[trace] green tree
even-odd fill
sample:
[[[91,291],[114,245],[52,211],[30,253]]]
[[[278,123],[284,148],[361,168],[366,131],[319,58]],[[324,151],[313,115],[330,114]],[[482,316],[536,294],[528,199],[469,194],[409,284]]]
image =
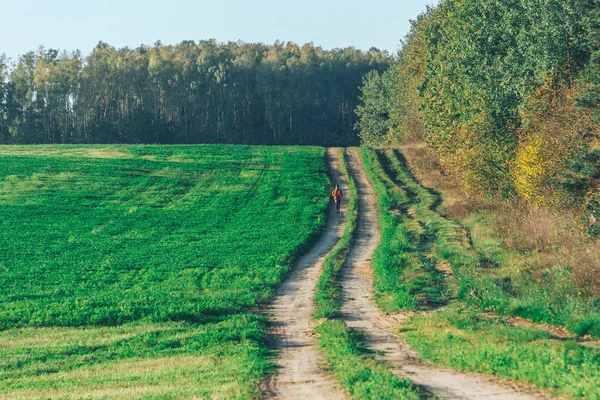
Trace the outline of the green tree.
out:
[[[597,119],[600,119],[600,0],[589,0],[587,6],[588,9],[583,18],[583,22],[587,35],[587,42],[590,55],[589,63],[582,75],[581,79],[585,86],[585,92],[578,100],[578,104],[583,107],[593,111]]]
[[[8,70],[8,61],[5,54],[0,54],[0,144],[10,143],[9,124],[9,111],[8,107],[9,97]]]
[[[587,148],[598,127],[592,123],[586,108],[597,113],[599,98],[598,38],[599,0],[442,0],[438,6],[429,9],[414,21],[398,55],[394,97],[383,89],[382,76],[377,76],[365,81],[363,103],[359,109],[361,134],[365,142],[374,143],[422,138],[444,161],[445,166],[461,178],[466,187],[474,192],[509,195],[516,193],[537,203],[552,192],[559,199],[558,187],[552,183],[567,161]],[[581,110],[574,107],[577,97]]]
[[[396,101],[396,75],[397,67],[393,67],[380,74],[376,71],[369,72],[363,80],[362,95],[360,98],[362,102],[357,108],[357,113],[359,120],[356,125],[358,131],[362,142],[369,145],[373,145],[384,144],[388,142],[394,128],[393,125],[394,121],[391,117]]]

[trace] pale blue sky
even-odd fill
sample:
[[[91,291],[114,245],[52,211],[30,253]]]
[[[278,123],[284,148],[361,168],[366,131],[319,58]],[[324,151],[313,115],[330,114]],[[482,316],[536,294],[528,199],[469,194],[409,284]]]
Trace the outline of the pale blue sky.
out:
[[[220,41],[236,41],[272,43],[276,40],[291,41],[301,44],[308,42],[328,48],[352,46],[365,50],[372,46],[395,52],[401,39],[409,30],[409,20],[415,18],[428,4],[437,3],[437,0],[307,0],[292,2],[272,0],[214,0],[210,1],[172,0],[0,0],[0,23],[2,30],[0,37],[0,51],[13,59],[28,51],[37,49],[38,45],[72,51],[79,48],[86,56],[100,40],[117,47],[151,44],[160,39],[165,44],[174,44],[184,40],[197,40],[214,38]]]

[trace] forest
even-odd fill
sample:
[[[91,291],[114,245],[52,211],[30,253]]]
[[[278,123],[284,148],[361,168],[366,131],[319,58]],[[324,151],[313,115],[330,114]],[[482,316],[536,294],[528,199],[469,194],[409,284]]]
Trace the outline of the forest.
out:
[[[333,146],[358,144],[359,139],[354,127],[358,118],[355,113],[362,77],[371,70],[382,72],[387,69],[391,60],[387,52],[374,49],[363,51],[351,48],[327,50],[308,43],[301,47],[289,42],[270,45],[236,42],[218,43],[214,40],[198,41],[185,41],[173,46],[157,42],[152,46],[117,49],[101,41],[86,58],[80,51],[69,52],[42,48],[26,53],[13,62],[0,55],[0,144],[138,143],[161,144],[226,143],[265,145],[286,144]]]
[[[375,71],[366,76],[362,92],[362,103],[358,108],[361,142],[372,145],[392,144],[423,141],[440,161],[445,172],[458,177],[469,194],[488,195],[497,198],[519,198],[536,207],[545,206],[562,209],[573,207],[585,209],[585,217],[594,222],[600,210],[600,123],[600,0],[442,0],[436,7],[430,7],[414,21],[391,67],[383,73]]]

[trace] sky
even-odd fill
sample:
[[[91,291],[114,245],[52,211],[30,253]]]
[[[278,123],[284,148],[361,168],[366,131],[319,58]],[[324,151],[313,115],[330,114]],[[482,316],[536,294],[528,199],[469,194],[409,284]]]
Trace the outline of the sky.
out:
[[[308,0],[292,2],[277,0],[79,0],[0,0],[0,52],[15,60],[21,55],[40,46],[71,51],[78,49],[86,56],[100,40],[116,47],[136,47],[142,44],[151,45],[159,40],[166,45],[188,40],[215,39],[220,42],[235,41],[272,43],[276,40],[300,43],[312,42],[327,49],[351,46],[365,50],[373,46],[393,53],[397,50],[401,39],[407,34],[410,25],[409,21],[425,10],[427,4],[436,4],[438,0]]]

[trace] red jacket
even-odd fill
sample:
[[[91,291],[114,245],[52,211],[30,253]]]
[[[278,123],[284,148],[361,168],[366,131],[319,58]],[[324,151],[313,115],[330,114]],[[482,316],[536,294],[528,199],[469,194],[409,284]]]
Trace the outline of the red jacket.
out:
[[[332,191],[332,195],[334,199],[334,201],[336,201],[341,200],[341,199],[343,196],[343,194],[341,190],[339,189],[335,189]]]

